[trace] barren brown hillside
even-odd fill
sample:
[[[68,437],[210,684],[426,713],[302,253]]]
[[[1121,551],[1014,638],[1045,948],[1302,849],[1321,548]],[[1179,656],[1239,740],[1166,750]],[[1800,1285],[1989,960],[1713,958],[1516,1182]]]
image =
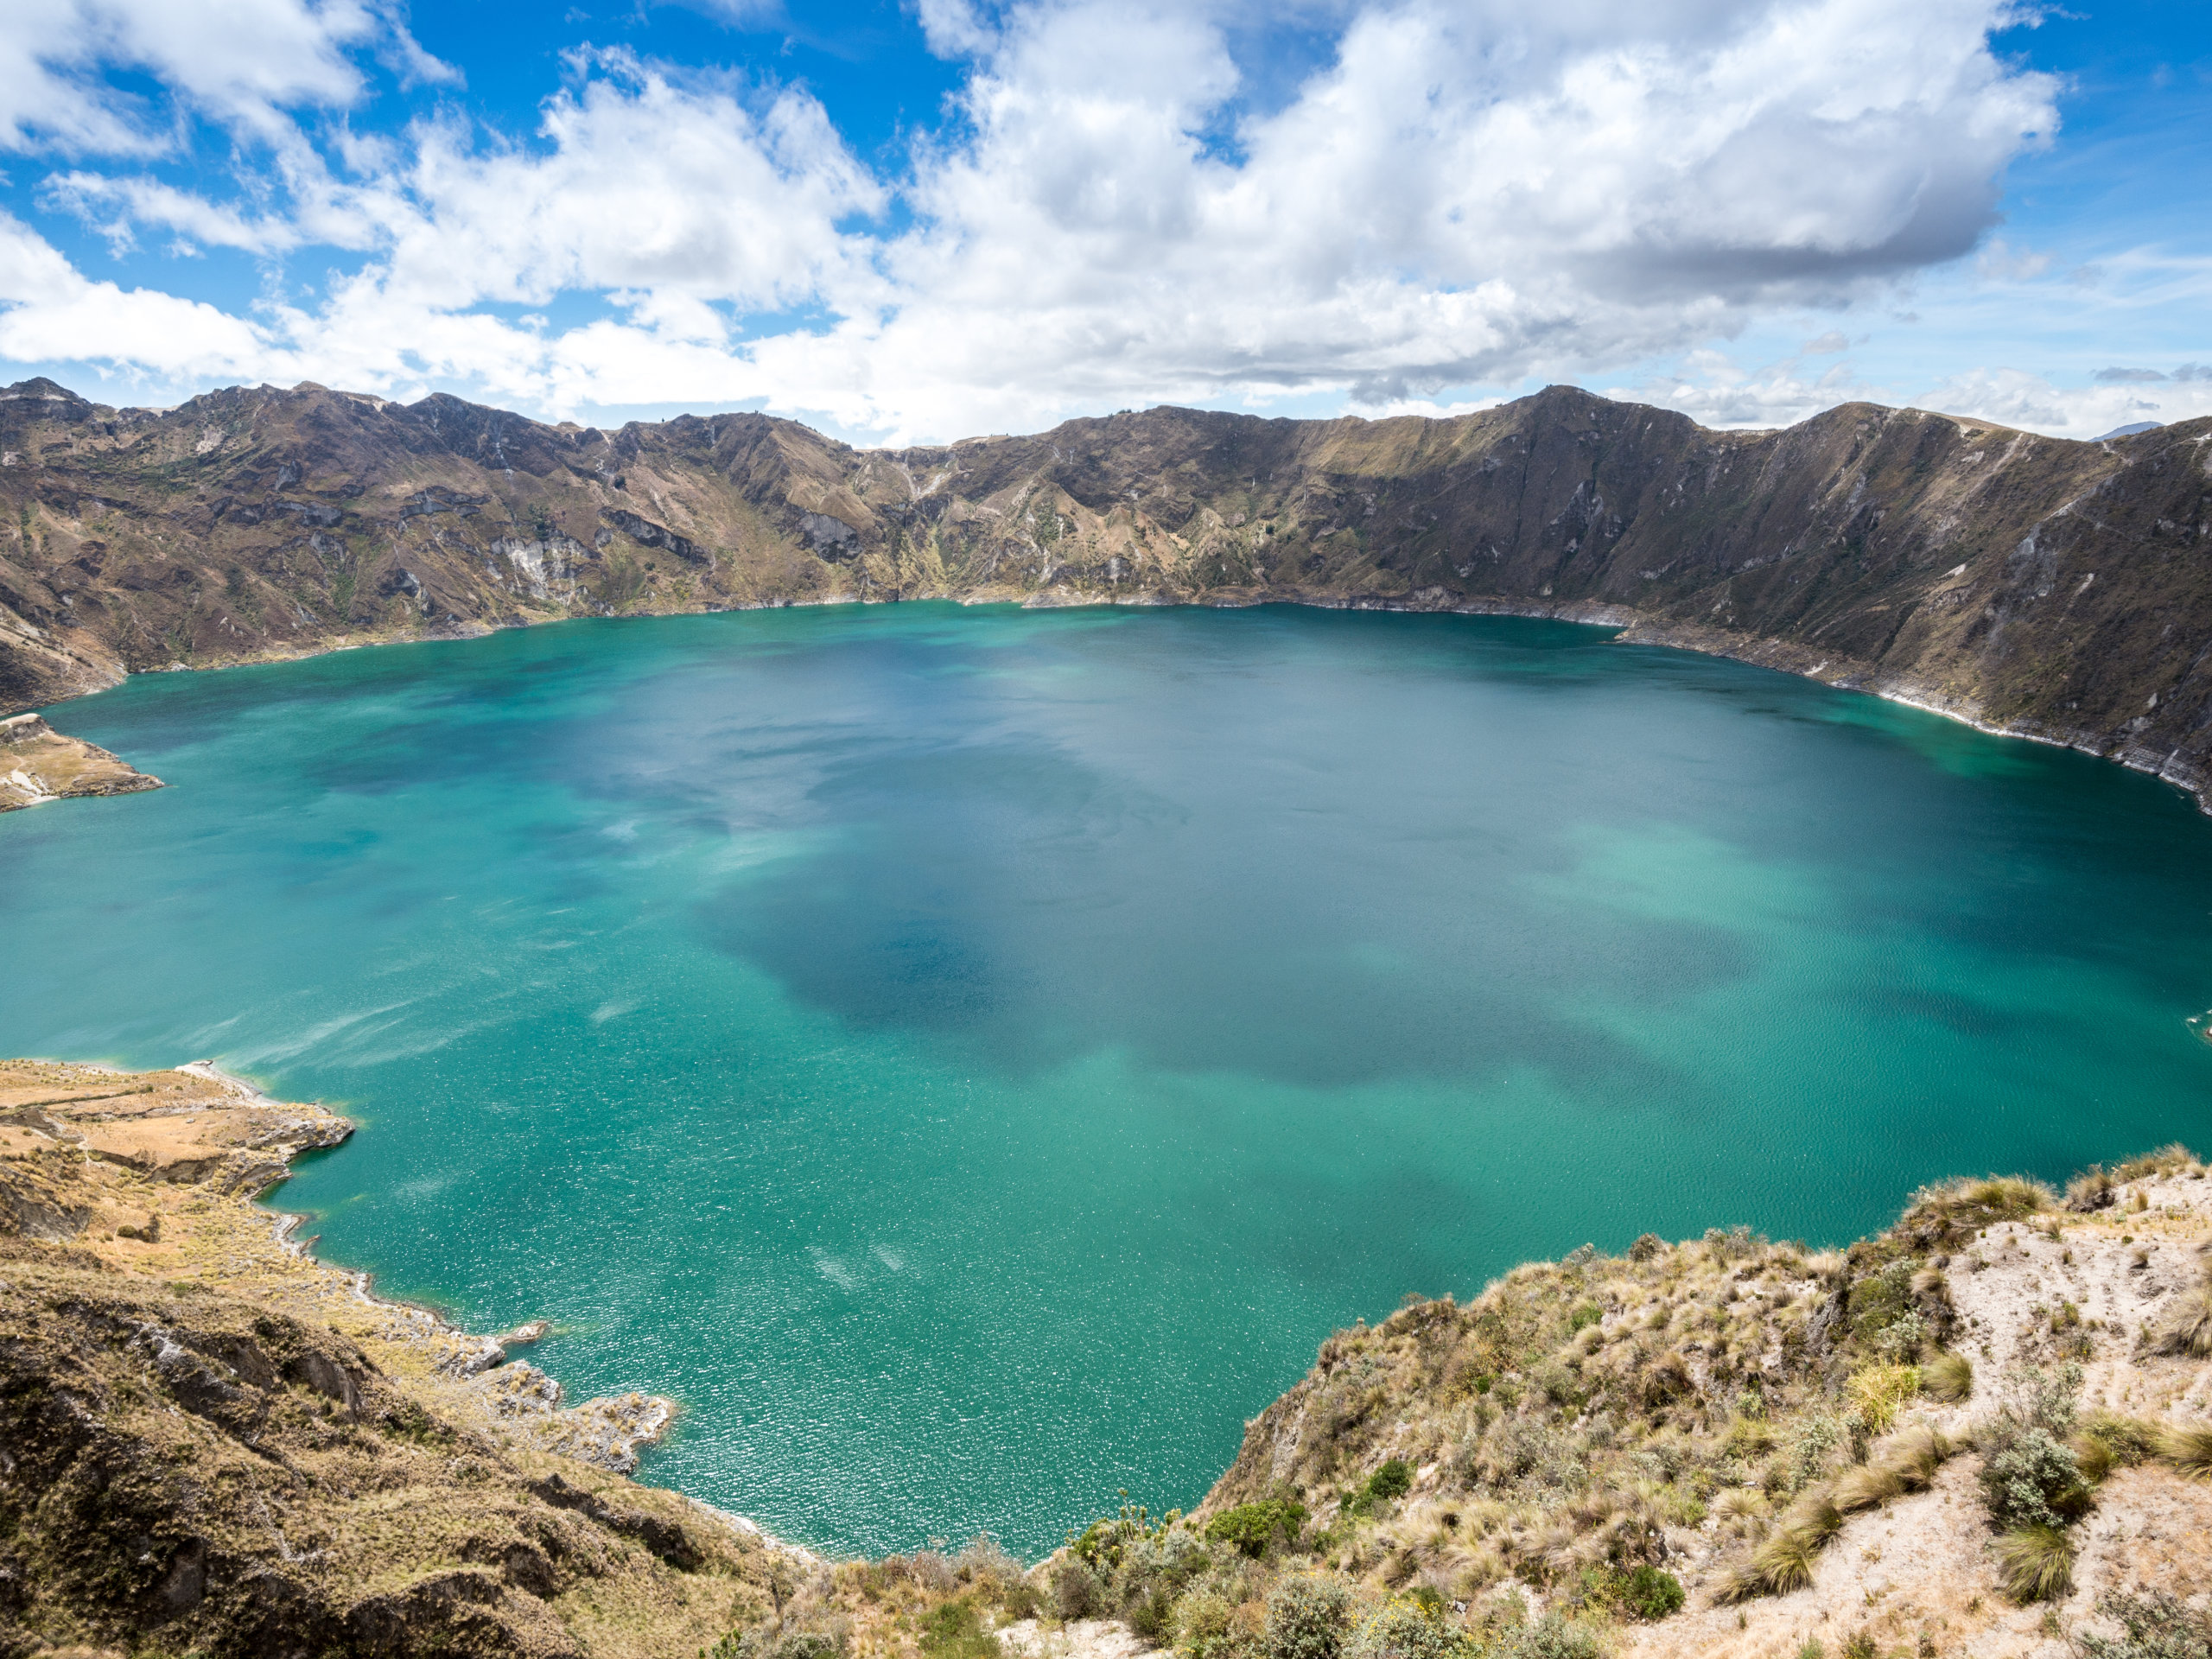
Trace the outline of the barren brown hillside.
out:
[[[294,655],[340,643],[455,633],[556,617],[924,595],[1030,602],[1299,602],[1549,613],[1627,626],[1631,638],[1688,645],[1922,701],[1999,726],[2108,753],[2199,791],[2212,772],[2212,584],[2206,573],[2206,420],[2103,443],[2069,442],[1914,410],[1847,404],[1782,432],[1713,433],[1678,415],[1561,388],[1456,420],[1292,422],[1166,408],[926,449],[858,451],[788,421],[741,414],[597,430],[543,424],[438,395],[408,406],[312,386],[213,392],[168,411],[105,409],[39,379],[0,394],[0,711],[48,703],[138,671]]]

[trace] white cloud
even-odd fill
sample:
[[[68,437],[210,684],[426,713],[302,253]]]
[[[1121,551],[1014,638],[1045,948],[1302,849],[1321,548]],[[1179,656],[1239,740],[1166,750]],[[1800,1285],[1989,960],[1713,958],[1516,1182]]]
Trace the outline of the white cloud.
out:
[[[2044,378],[2013,370],[1977,370],[1948,379],[1915,401],[1925,407],[1948,413],[1970,416],[2063,437],[2094,438],[2123,425],[2145,421],[2168,423],[2212,414],[2212,377],[2171,377],[2166,384],[2152,385],[2095,385],[2085,387],[2058,387]]]
[[[1974,264],[1978,275],[1990,282],[2013,283],[2031,281],[2046,272],[2053,261],[2050,254],[2013,246],[1999,237],[1990,241],[1978,255]]]
[[[0,213],[0,356],[21,361],[102,360],[171,377],[220,377],[255,373],[283,359],[249,324],[212,306],[143,289],[125,291],[114,283],[88,281],[47,242],[12,217]]]
[[[1631,10],[1588,0],[1384,0],[1348,15],[1332,60],[1268,114],[1236,116],[1242,79],[1222,18],[1192,7],[1046,0],[984,14],[960,0],[919,0],[932,48],[972,63],[957,120],[918,145],[911,176],[888,183],[858,162],[807,94],[686,76],[614,53],[576,62],[530,143],[502,143],[449,115],[386,142],[289,125],[247,207],[79,167],[52,179],[45,198],[121,239],[140,230],[276,259],[346,249],[367,259],[314,305],[272,306],[238,327],[267,357],[324,381],[396,393],[437,381],[546,411],[629,402],[761,400],[897,439],[1029,428],[1100,405],[1341,391],[1360,408],[1425,408],[1444,389],[1591,372],[1702,346],[1769,315],[1881,295],[1897,277],[1971,252],[1988,226],[2005,162],[2054,128],[2052,81],[1998,63],[1986,44],[2000,0],[1656,0]],[[75,0],[33,0],[44,21],[0,35],[56,85],[77,85],[103,50],[153,67],[182,99],[261,130],[292,105],[340,105],[357,93],[346,50],[394,35],[362,8],[263,0],[276,33],[266,64],[226,70],[139,16]],[[1793,368],[1682,390],[1748,420],[1834,380]],[[613,301],[610,315],[556,332],[482,310],[582,292]],[[0,105],[0,131],[85,149],[93,141]],[[6,323],[26,339],[69,332],[39,315],[53,301],[22,297]],[[115,105],[111,149],[151,139],[142,112]],[[132,334],[92,357],[158,370]],[[732,324],[765,312],[805,318],[742,340]]]
[[[383,46],[398,56],[408,73],[427,79],[450,74],[374,7],[357,0],[12,0],[0,10],[0,149],[30,150],[50,146],[74,154],[148,155],[169,150],[177,143],[176,112],[116,89],[100,77],[102,69],[121,68],[152,77],[185,111],[268,139],[291,139],[295,130],[287,111],[303,106],[343,107],[359,95],[363,79],[349,55],[354,48]]]

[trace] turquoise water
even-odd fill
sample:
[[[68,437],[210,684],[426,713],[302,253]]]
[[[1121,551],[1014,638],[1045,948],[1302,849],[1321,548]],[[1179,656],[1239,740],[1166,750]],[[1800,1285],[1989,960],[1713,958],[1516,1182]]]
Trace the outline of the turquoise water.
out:
[[[338,1259],[486,1329],[542,1315],[559,1327],[537,1356],[575,1395],[653,1388],[689,1410],[646,1473],[830,1548],[879,1551],[988,1529],[1033,1554],[1118,1497],[1190,1503],[1328,1331],[1419,1292],[1466,1294],[1516,1260],[1743,1220],[1776,1235],[1840,1241],[1884,1223],[1916,1181],[1986,1167],[2051,1174],[2174,1137],[2212,1140],[2212,1051],[2183,1023],[2212,999],[2212,825],[2154,780],[1798,680],[1547,622],[1292,611],[980,612],[918,605],[577,624],[217,674],[152,676],[60,710],[60,723],[163,775],[169,790],[0,817],[0,1051],[159,1065],[212,1055],[281,1095],[331,1100],[364,1127],[283,1190]]]

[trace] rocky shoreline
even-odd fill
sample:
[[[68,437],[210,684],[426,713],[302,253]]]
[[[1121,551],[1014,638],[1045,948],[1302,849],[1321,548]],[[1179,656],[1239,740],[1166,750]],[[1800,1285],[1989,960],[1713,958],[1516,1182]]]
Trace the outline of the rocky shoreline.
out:
[[[105,1206],[41,1202],[27,1189],[18,1171],[0,1165],[0,1203],[26,1235],[59,1243],[105,1229],[134,1245],[154,1246],[188,1213],[201,1230],[260,1236],[291,1267],[291,1300],[358,1307],[369,1323],[353,1332],[410,1353],[412,1369],[450,1384],[457,1403],[474,1404],[474,1414],[544,1449],[620,1475],[635,1470],[642,1448],[661,1440],[678,1413],[674,1401],[638,1391],[569,1405],[559,1383],[538,1367],[510,1359],[510,1350],[541,1341],[551,1330],[542,1319],[492,1338],[467,1332],[433,1310],[375,1294],[370,1274],[336,1268],[315,1258],[302,1216],[259,1209],[253,1202],[289,1176],[292,1161],[306,1152],[340,1145],[354,1132],[349,1121],[320,1106],[276,1102],[207,1060],[143,1074],[77,1063],[0,1061],[0,1124],[29,1137],[30,1156],[42,1140],[134,1176],[143,1214],[111,1221]]]
[[[83,741],[58,733],[38,714],[25,714],[0,720],[0,811],[15,810],[69,797],[108,796],[163,788],[162,779],[141,772],[111,753]]]
[[[1033,1568],[983,1539],[962,1550],[832,1564],[698,1502],[623,1478],[674,1408],[643,1392],[567,1407],[545,1374],[512,1354],[550,1334],[542,1322],[478,1336],[314,1259],[297,1222],[251,1202],[298,1154],[352,1132],[336,1113],[273,1101],[206,1062],[160,1073],[13,1060],[0,1073],[0,1654],[298,1655],[429,1651],[648,1659],[711,1648],[718,1659],[1131,1659],[1171,1649],[1203,1659],[1762,1659],[1794,1651],[2000,1659],[2196,1659],[2198,1649],[2115,1646],[2133,1621],[2212,1640],[2212,1170],[2178,1146],[2078,1177],[2063,1192],[2019,1177],[1942,1182],[1915,1193],[1894,1226],[1840,1251],[1769,1241],[1744,1226],[1517,1267],[1465,1302],[1419,1300],[1328,1338],[1313,1370],[1249,1424],[1240,1455],[1190,1516],[1123,1508]],[[2019,1478],[2048,1506],[2021,1521]]]

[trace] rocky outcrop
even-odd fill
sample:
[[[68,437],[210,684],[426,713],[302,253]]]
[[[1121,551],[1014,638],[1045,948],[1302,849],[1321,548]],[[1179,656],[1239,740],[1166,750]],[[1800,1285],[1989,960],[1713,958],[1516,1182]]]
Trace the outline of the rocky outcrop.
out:
[[[0,811],[11,810],[68,797],[117,795],[163,787],[161,779],[139,772],[106,750],[55,731],[38,715],[21,715],[0,720]]]
[[[16,1060],[0,1063],[0,1654],[77,1649],[262,1655],[460,1653],[562,1656],[614,1651],[694,1652],[819,1564],[693,1503],[618,1478],[669,1418],[669,1402],[632,1395],[565,1408],[552,1379],[521,1365],[455,1366],[452,1356],[541,1339],[543,1324],[473,1339],[427,1313],[369,1298],[361,1281],[311,1261],[246,1199],[299,1150],[340,1140],[350,1126],[321,1108],[274,1102],[207,1064],[162,1073]]]
[[[2095,751],[2203,793],[2212,772],[2209,419],[2083,444],[1921,411],[1850,404],[1780,432],[1714,433],[1679,415],[1560,388],[1454,420],[1296,422],[1167,408],[937,448],[864,451],[759,414],[629,424],[617,432],[541,424],[439,395],[407,406],[315,387],[230,389],[162,412],[97,407],[48,381],[28,381],[0,398],[0,709],[45,703],[145,669],[295,655],[342,643],[461,633],[558,616],[924,596],[1052,603],[1295,603],[1562,615],[1908,700],[1996,728]]]

